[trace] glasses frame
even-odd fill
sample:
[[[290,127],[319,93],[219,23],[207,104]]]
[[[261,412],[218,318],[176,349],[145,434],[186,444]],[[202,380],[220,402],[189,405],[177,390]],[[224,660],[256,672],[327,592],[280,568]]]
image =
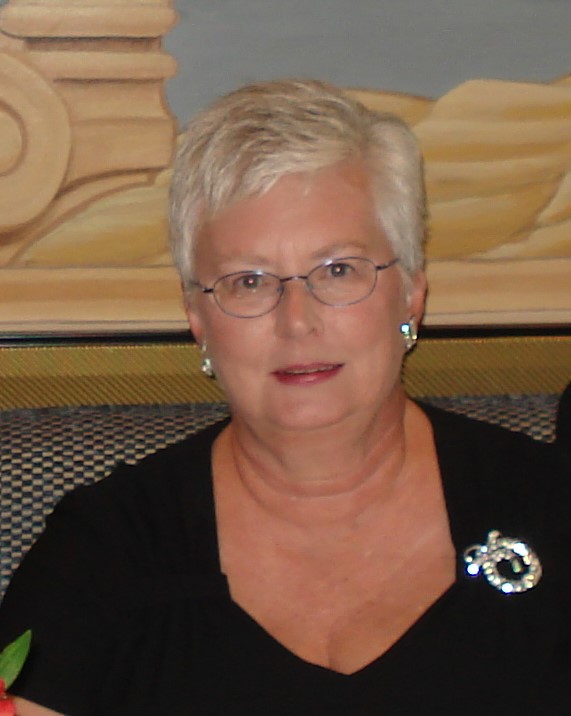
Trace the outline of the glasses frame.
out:
[[[197,281],[188,281],[189,285],[198,289],[204,294],[212,294],[217,306],[227,315],[234,317],[247,319],[260,317],[269,313],[276,309],[280,302],[285,290],[285,284],[294,280],[302,280],[312,297],[321,304],[334,307],[342,307],[359,303],[369,297],[376,287],[378,273],[391,267],[399,262],[398,256],[385,263],[377,264],[371,259],[360,256],[346,256],[327,260],[317,265],[305,275],[294,275],[282,277],[267,271],[260,270],[242,271],[233,272],[219,277],[209,288]],[[312,273],[321,268],[345,261],[354,259],[365,261],[372,265],[375,270],[375,279],[368,293],[364,296],[354,301],[333,304],[322,300],[315,294],[309,280]],[[277,292],[277,299],[274,305],[261,313],[247,316],[234,313],[226,309],[220,304],[216,292],[216,286],[225,279],[244,274],[259,276],[269,276],[279,281],[280,287]]]

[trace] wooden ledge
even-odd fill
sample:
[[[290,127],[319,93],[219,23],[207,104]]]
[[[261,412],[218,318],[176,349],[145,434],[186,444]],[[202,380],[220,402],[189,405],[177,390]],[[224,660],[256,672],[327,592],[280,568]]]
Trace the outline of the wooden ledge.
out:
[[[225,398],[216,382],[204,377],[200,371],[200,353],[195,343],[174,341],[170,343],[112,344],[106,343],[71,345],[24,346],[20,345],[0,347],[0,409],[113,404],[171,404],[191,402],[218,402]],[[405,364],[404,381],[410,395],[417,397],[428,396],[542,393],[560,393],[571,378],[571,336],[518,336],[493,338],[429,338],[421,340]]]

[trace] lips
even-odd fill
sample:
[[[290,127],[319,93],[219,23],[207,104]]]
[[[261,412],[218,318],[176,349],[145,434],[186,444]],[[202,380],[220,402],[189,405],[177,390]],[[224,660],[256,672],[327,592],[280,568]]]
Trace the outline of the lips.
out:
[[[332,378],[339,373],[343,366],[342,364],[320,363],[292,365],[274,371],[273,374],[280,382],[292,385],[306,385],[318,383]]]

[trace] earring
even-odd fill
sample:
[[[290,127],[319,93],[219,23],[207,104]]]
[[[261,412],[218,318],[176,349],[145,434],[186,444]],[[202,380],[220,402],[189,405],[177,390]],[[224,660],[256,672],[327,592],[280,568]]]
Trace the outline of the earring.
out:
[[[415,317],[411,316],[408,322],[405,322],[400,325],[400,331],[403,337],[406,352],[410,351],[415,345],[417,341],[418,336],[418,332],[417,323]]]
[[[213,367],[212,362],[210,358],[207,354],[207,345],[206,341],[202,343],[201,348],[202,359],[201,362],[201,370],[204,375],[210,378],[215,378],[215,373]]]

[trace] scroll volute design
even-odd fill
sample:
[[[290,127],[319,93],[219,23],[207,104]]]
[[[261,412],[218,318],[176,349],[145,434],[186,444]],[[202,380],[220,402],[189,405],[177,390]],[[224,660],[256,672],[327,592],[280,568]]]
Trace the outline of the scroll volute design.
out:
[[[0,247],[12,244],[23,246],[100,196],[126,187],[149,183],[156,174],[170,163],[176,127],[163,99],[163,82],[176,71],[175,61],[161,50],[161,36],[175,23],[176,15],[169,0],[94,0],[87,6],[72,0],[12,0],[0,10]]]
[[[68,113],[63,102],[51,84],[34,67],[24,53],[8,51],[0,52],[0,233],[27,223],[43,212],[55,197],[63,182],[71,153],[72,134]]]

